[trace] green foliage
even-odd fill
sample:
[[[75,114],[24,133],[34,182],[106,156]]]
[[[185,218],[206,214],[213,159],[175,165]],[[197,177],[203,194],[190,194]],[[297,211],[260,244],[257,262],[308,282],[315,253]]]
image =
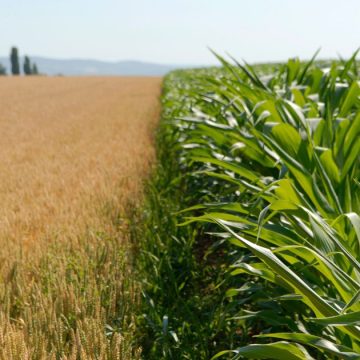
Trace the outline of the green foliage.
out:
[[[11,50],[10,57],[11,67],[11,71],[13,75],[19,75],[20,73],[20,68],[19,59],[18,50],[16,47],[12,47]]]
[[[212,349],[230,349],[218,355],[233,357],[317,359],[360,358],[359,296],[360,290],[360,192],[359,183],[360,117],[359,81],[355,56],[348,61],[336,62],[325,68],[312,60],[305,64],[294,58],[284,65],[275,64],[272,69],[239,64],[233,65],[218,56],[225,69],[176,72],[168,76],[165,94],[164,111],[168,131],[173,137],[167,159],[175,157],[182,175],[181,195],[172,211],[188,207],[180,216],[184,217],[183,232],[186,241],[194,242],[191,249],[202,248],[205,255],[213,251],[222,261],[216,264],[210,281],[215,284],[209,291],[213,297],[214,312],[221,308],[221,316],[227,327],[220,344]],[[203,343],[210,334],[190,320],[194,339],[193,346],[198,347],[195,333],[202,331]],[[153,236],[169,238],[180,231],[173,226]],[[202,255],[198,280],[210,262]],[[165,242],[156,262],[167,262],[169,258],[161,256],[168,248]],[[185,277],[196,266],[192,263],[190,267],[180,268]],[[262,336],[254,338],[230,336],[245,333]],[[185,342],[181,332],[177,337],[180,349]],[[162,216],[169,221],[176,221],[169,211]],[[172,251],[182,253],[183,243],[178,242],[177,249]],[[174,188],[174,183],[168,181],[164,191]],[[215,318],[208,317],[206,326],[211,327]],[[196,358],[206,358],[210,353],[198,353]],[[162,288],[165,295],[169,296],[169,288]],[[223,291],[224,297],[220,302],[219,291]],[[193,310],[194,320],[200,312]]]
[[[142,314],[139,318],[137,327],[145,359],[208,359],[226,346],[229,341],[236,343],[247,336],[247,332],[237,333],[232,332],[231,321],[227,320],[225,314],[229,313],[234,305],[228,302],[225,292],[226,287],[216,287],[223,272],[223,267],[230,255],[225,253],[220,257],[209,252],[207,245],[198,243],[197,239],[205,236],[201,226],[179,226],[180,217],[176,213],[195,202],[191,181],[183,176],[183,169],[179,165],[178,158],[182,150],[178,143],[178,134],[173,132],[167,123],[175,116],[185,115],[177,100],[185,89],[173,87],[177,72],[168,76],[164,81],[162,122],[157,137],[158,164],[152,177],[147,185],[144,207],[134,215],[131,230],[134,243],[143,298],[142,307]],[[229,276],[226,280],[222,279],[228,286],[232,285],[233,278]],[[187,87],[187,80],[183,84]]]

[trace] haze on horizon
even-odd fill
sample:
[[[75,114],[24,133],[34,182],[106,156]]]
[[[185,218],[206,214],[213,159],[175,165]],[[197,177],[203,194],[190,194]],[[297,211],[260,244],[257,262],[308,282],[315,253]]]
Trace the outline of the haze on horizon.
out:
[[[185,64],[198,65],[217,64],[216,60],[207,48],[210,47],[220,53],[230,52],[233,56],[252,62],[281,61],[293,56],[308,58],[321,46],[320,58],[334,58],[340,54],[344,57],[350,56],[360,44],[360,31],[358,25],[360,14],[360,0],[345,0],[341,2],[333,0],[304,0],[300,2],[281,0],[137,0],[130,1],[118,0],[63,0],[59,2],[52,0],[0,0],[0,31],[1,35],[0,56],[7,56],[11,46],[15,45],[19,47],[21,55],[25,54],[56,58],[80,58],[110,61],[127,60],[135,60],[166,64]]]

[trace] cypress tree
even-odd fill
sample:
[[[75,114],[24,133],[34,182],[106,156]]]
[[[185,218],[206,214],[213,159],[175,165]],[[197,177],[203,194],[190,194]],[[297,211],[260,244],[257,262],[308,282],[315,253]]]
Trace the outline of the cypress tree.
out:
[[[24,69],[24,74],[27,75],[31,75],[32,73],[32,69],[29,57],[27,56],[25,56],[24,60],[23,71]]]
[[[11,71],[13,75],[19,75],[20,73],[20,68],[19,61],[18,50],[16,47],[12,47],[11,50],[10,58],[11,66]]]
[[[34,75],[38,75],[39,74],[38,69],[36,63],[33,63],[32,66],[32,74]]]

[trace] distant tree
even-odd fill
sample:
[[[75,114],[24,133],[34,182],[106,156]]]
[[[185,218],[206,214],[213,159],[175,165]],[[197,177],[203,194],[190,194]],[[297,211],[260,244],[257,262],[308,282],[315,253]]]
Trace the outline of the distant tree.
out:
[[[32,66],[32,74],[35,75],[39,75],[38,69],[36,63],[33,63]]]
[[[25,76],[26,75],[31,75],[32,73],[32,69],[30,59],[28,56],[25,56],[24,59],[24,63],[23,68]]]
[[[11,50],[10,58],[11,66],[11,71],[13,75],[19,75],[20,73],[20,68],[19,61],[18,50],[16,47],[12,47]]]
[[[6,69],[1,63],[0,65],[0,77],[2,75],[6,75]]]

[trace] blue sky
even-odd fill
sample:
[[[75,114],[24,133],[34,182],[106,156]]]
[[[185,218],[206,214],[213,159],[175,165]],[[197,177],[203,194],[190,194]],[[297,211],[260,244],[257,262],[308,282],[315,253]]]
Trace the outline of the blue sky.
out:
[[[0,56],[8,55],[10,46],[17,45],[22,53],[58,58],[91,58],[105,60],[116,60],[133,59],[163,63],[184,64],[206,64],[217,63],[206,47],[210,47],[221,53],[228,52],[237,57],[253,62],[282,60],[295,55],[308,59],[320,45],[322,49],[320,57],[336,57],[338,53],[345,57],[349,56],[360,44],[360,0],[162,0],[0,0]]]

